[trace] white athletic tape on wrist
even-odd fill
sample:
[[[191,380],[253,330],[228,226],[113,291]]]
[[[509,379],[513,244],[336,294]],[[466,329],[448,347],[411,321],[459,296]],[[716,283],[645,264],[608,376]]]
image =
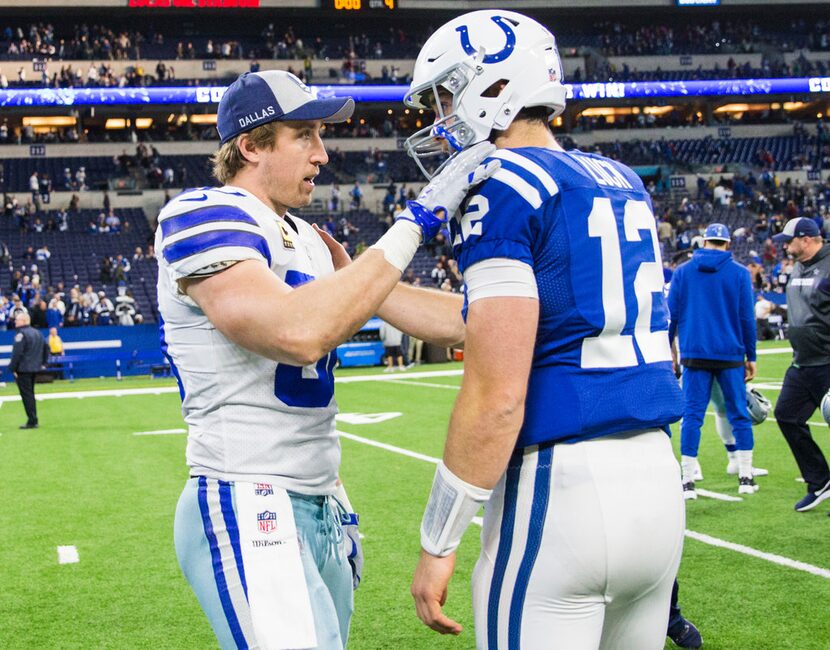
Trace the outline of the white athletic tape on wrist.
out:
[[[460,543],[463,534],[482,505],[489,500],[492,490],[481,488],[470,484],[455,476],[442,462],[438,464],[432,488],[421,526],[421,545],[426,552],[435,556],[444,557],[455,551]]]
[[[399,219],[392,226],[371,248],[378,249],[382,251],[387,262],[399,269],[402,274],[409,265],[417,250],[422,238],[422,230],[416,223],[403,219]]]

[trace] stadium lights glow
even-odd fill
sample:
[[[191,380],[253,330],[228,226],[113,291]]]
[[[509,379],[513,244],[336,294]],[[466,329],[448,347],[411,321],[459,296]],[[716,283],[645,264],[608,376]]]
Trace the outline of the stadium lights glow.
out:
[[[77,118],[70,116],[27,116],[22,118],[22,126],[41,127],[66,127],[75,126],[77,123]]]
[[[217,121],[217,114],[195,114],[190,116],[190,121],[192,124],[205,125],[215,125]]]
[[[131,126],[133,121],[129,119],[119,118],[108,118],[105,123],[105,129],[110,130],[114,130],[123,129]],[[151,127],[153,122],[153,118],[142,117],[144,118],[137,118],[134,120],[136,129],[146,129]]]

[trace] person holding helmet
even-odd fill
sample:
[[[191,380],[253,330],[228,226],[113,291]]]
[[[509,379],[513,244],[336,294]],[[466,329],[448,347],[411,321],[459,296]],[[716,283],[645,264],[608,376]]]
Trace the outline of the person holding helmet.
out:
[[[830,387],[830,244],[825,243],[817,226],[812,219],[800,217],[788,221],[782,232],[773,237],[774,242],[783,244],[787,253],[797,260],[786,289],[789,339],[793,349],[793,360],[785,375],[783,384],[774,412],[778,425],[791,449],[807,487],[807,494],[794,505],[797,512],[807,512],[830,497],[830,470],[824,455],[812,436],[808,422]]]
[[[676,270],[669,291],[668,302],[671,315],[670,337],[672,341],[678,335],[683,377],[685,407],[681,433],[681,462],[684,498],[696,499],[695,476],[701,429],[707,406],[712,396],[712,385],[717,380],[735,441],[740,494],[751,494],[758,490],[752,471],[752,451],[754,446],[751,417],[748,410],[745,384],[756,375],[756,337],[753,294],[748,270],[733,260],[729,248],[731,237],[724,224],[714,223],[708,226],[704,235],[704,247],[696,251],[690,261]],[[677,356],[673,347],[674,363],[678,368]]]
[[[484,503],[481,553],[472,578],[477,648],[581,648],[586,647],[663,648],[672,589],[683,545],[684,513],[679,471],[671,449],[667,426],[682,415],[682,396],[672,371],[660,252],[650,198],[639,177],[625,165],[597,155],[563,150],[552,133],[551,121],[565,109],[566,93],[554,34],[533,19],[511,11],[489,10],[468,13],[447,22],[428,39],[417,58],[406,102],[410,107],[435,110],[435,123],[410,137],[405,146],[427,174],[446,153],[452,154],[439,171],[479,142],[494,142],[500,169],[472,191],[451,223],[453,253],[466,284],[465,376],[452,414],[442,462],[438,466],[421,525],[422,554],[411,587],[420,619],[437,632],[459,634],[462,627],[442,612],[461,536]]]

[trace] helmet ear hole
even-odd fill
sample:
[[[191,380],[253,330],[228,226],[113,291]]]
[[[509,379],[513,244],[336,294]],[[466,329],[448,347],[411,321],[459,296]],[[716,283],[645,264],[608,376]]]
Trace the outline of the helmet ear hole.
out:
[[[509,80],[505,79],[499,79],[493,83],[483,91],[481,92],[480,96],[488,98],[495,98],[499,96],[504,88],[509,84]]]

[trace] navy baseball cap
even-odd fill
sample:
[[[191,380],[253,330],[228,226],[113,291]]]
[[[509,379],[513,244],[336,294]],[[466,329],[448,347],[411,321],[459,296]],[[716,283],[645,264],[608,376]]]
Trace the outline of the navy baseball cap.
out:
[[[319,99],[316,90],[306,85],[296,76],[286,71],[269,70],[261,72],[248,72],[241,75],[228,87],[219,104],[217,119],[217,127],[222,144],[240,134],[272,121],[293,121],[321,120],[325,122],[342,122],[351,117],[355,105],[352,97]]]
[[[731,238],[729,230],[724,224],[718,223],[711,223],[706,229],[704,235],[704,241],[708,241],[710,240],[715,241],[730,242]]]
[[[789,220],[786,224],[782,232],[773,236],[773,240],[778,243],[791,241],[794,237],[816,237],[821,234],[817,225],[812,219],[804,217],[800,217]]]

